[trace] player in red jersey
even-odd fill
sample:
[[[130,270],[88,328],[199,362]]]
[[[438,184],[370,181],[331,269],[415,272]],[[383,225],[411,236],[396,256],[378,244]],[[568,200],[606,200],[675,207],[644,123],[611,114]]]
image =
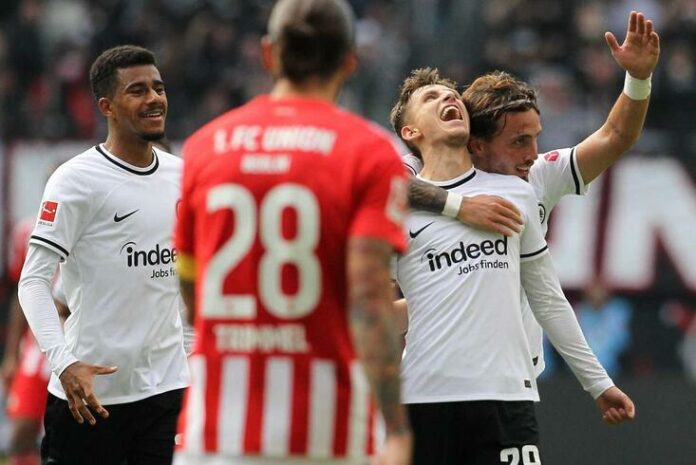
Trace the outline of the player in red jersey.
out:
[[[399,365],[400,355],[395,329],[391,323],[390,255],[406,247],[401,225],[405,202],[406,175],[386,132],[334,105],[343,82],[355,67],[352,14],[345,0],[282,0],[275,5],[262,46],[264,63],[276,80],[272,92],[218,118],[195,133],[184,145],[183,191],[176,234],[177,262],[184,297],[194,316],[197,338],[191,359],[192,383],[180,428],[181,442],[175,463],[198,464],[298,463],[307,464],[361,464],[375,451],[376,411],[370,393],[374,394],[385,422],[386,440],[376,462],[395,465],[409,463],[411,432],[400,399]]]
[[[20,306],[15,291],[10,302],[4,355],[0,369],[4,390],[7,395],[7,414],[12,423],[8,447],[8,459],[10,465],[38,465],[40,460],[37,448],[37,441],[42,429],[42,422],[47,400],[47,387],[50,375],[50,369],[33,336],[28,330],[28,326]],[[18,222],[14,228],[11,239],[8,277],[13,286],[17,286],[26,255],[29,238],[34,226],[35,218],[27,218]],[[57,308],[63,317],[69,313],[64,300],[54,293]]]

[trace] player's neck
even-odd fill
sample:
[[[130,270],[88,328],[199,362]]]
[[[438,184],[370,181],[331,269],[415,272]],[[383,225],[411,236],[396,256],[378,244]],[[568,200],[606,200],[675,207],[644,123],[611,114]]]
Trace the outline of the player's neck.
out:
[[[141,167],[149,167],[153,160],[152,143],[139,138],[129,139],[119,137],[110,132],[104,145],[107,150],[116,157],[134,166]]]
[[[446,181],[457,177],[469,171],[473,166],[468,150],[465,148],[439,145],[439,146],[426,147],[421,149],[424,166],[420,174],[422,178],[433,181]]]
[[[325,82],[313,80],[303,83],[296,83],[284,78],[280,78],[275,84],[270,94],[272,99],[296,98],[307,98],[321,100],[332,103],[336,101],[340,92],[341,82],[335,79]]]

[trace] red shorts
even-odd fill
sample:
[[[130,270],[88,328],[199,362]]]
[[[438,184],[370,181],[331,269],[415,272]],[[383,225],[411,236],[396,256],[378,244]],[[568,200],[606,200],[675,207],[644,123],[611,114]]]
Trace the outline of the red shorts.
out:
[[[24,418],[29,418],[41,421],[44,415],[48,393],[47,388],[50,375],[50,368],[46,359],[32,335],[28,333],[24,338],[22,348],[21,361],[10,388],[7,404],[7,414],[11,419]]]

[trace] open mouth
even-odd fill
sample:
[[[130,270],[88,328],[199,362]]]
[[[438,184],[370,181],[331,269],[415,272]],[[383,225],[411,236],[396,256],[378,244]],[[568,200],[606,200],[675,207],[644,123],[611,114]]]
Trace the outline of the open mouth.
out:
[[[523,166],[518,166],[517,169],[518,173],[519,173],[524,176],[528,176],[531,168],[531,165],[525,165]]]
[[[451,105],[444,107],[440,114],[441,120],[447,122],[455,120],[463,120],[462,114],[458,107],[454,105]]]
[[[164,110],[162,109],[153,109],[155,110],[151,110],[141,113],[140,116],[144,118],[149,118],[153,119],[162,118],[164,115]]]

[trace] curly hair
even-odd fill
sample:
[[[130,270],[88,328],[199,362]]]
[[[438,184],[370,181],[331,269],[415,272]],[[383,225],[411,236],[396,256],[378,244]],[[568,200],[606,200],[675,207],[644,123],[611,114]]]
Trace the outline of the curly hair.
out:
[[[91,66],[89,76],[91,89],[96,101],[103,97],[113,98],[117,83],[117,71],[120,69],[143,65],[156,65],[155,55],[149,50],[135,45],[122,45],[105,50],[94,62]]]
[[[390,122],[396,133],[415,156],[421,157],[420,151],[412,144],[402,138],[401,131],[405,124],[405,116],[410,99],[416,90],[422,87],[433,85],[442,85],[452,89],[457,90],[457,83],[449,79],[441,77],[437,68],[424,67],[412,70],[410,74],[404,81],[399,91],[399,98],[391,110],[390,115]]]
[[[494,71],[478,78],[466,87],[462,95],[463,101],[469,112],[471,124],[471,135],[488,140],[502,131],[505,125],[505,115],[510,112],[522,112],[533,109],[539,114],[536,91],[520,80],[508,73],[501,71]]]

